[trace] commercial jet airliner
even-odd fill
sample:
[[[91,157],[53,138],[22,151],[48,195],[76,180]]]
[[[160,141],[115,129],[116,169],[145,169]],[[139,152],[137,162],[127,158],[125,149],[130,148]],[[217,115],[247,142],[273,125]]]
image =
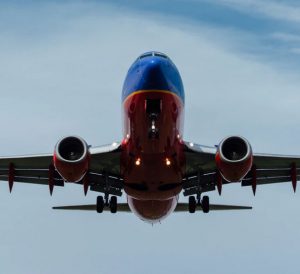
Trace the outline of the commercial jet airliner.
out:
[[[121,142],[99,147],[91,147],[79,136],[67,136],[58,141],[52,154],[6,157],[0,157],[0,180],[7,180],[11,192],[14,182],[18,182],[48,185],[51,196],[54,186],[62,186],[66,183],[82,184],[85,195],[90,190],[102,193],[93,205],[78,205],[54,207],[54,209],[75,210],[94,210],[100,214],[104,211],[117,212],[133,212],[142,220],[154,223],[163,219],[173,212],[188,212],[193,213],[198,210],[207,213],[211,210],[251,209],[252,207],[227,205],[211,205],[208,196],[201,194],[216,190],[221,195],[223,185],[240,182],[242,186],[251,186],[255,195],[257,185],[285,182],[291,182],[295,192],[300,165],[300,156],[290,156],[253,153],[251,146],[245,138],[238,136],[230,136],[223,139],[218,146],[210,147],[184,141],[183,134],[185,95],[180,74],[171,59],[163,53],[152,51],[143,54],[137,58],[129,69],[124,84],[122,93],[123,121],[123,138]],[[117,203],[117,196],[121,196],[125,192],[128,203]],[[189,197],[188,203],[178,203],[180,193]]]

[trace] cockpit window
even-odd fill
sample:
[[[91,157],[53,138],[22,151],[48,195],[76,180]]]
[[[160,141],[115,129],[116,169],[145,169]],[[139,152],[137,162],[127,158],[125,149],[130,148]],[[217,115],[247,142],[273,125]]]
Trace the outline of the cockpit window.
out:
[[[141,54],[140,59],[147,57],[153,56],[153,53],[146,53],[142,55]]]
[[[165,54],[157,52],[147,52],[149,53],[145,53],[140,56],[139,59],[144,59],[142,58],[154,56],[165,58],[167,59],[168,58]]]
[[[160,53],[154,53],[154,56],[158,56],[161,57],[166,58],[168,57],[164,54]]]

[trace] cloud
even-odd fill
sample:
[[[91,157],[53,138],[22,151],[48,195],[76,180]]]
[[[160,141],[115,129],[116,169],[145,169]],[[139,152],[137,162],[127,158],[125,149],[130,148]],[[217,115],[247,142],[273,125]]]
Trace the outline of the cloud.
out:
[[[182,22],[161,24],[161,19],[154,21],[152,16],[128,11],[124,13],[108,5],[80,4],[73,6],[52,4],[36,7],[33,13],[30,9],[16,9],[15,13],[23,24],[11,25],[8,33],[4,33],[1,38],[0,55],[4,65],[0,67],[1,78],[0,89],[6,92],[2,99],[2,116],[9,112],[11,119],[3,120],[3,127],[9,127],[11,120],[19,121],[18,126],[11,129],[18,149],[15,153],[31,152],[30,146],[18,146],[19,138],[18,132],[35,132],[41,141],[35,143],[35,152],[52,150],[52,146],[61,135],[77,133],[95,145],[121,139],[120,98],[122,83],[129,65],[142,52],[153,49],[160,50],[170,55],[182,73],[187,95],[186,139],[215,145],[225,134],[238,133],[247,135],[255,140],[258,134],[252,134],[250,129],[254,127],[262,130],[260,138],[267,138],[281,126],[285,126],[289,121],[288,117],[297,115],[297,100],[289,100],[298,96],[299,81],[296,73],[286,68],[268,63],[252,54],[245,54],[237,49],[236,42],[250,44],[253,38],[247,33],[203,25],[189,25]],[[38,20],[39,30],[31,32],[30,39],[24,39],[24,30],[33,28]],[[206,134],[193,130],[198,123]],[[32,136],[23,135],[23,141],[30,143]],[[7,135],[1,135],[0,140],[5,144]],[[212,107],[219,110],[211,116]],[[39,31],[47,28],[47,32]],[[20,117],[20,113],[28,115]]]
[[[285,42],[300,42],[300,35],[298,35],[290,33],[284,33],[279,32],[271,34],[271,37],[278,40]]]
[[[270,62],[274,66],[285,66],[285,68],[298,69],[300,62],[299,56],[295,54],[292,49],[296,46],[289,40],[280,40],[272,36],[273,33],[280,33],[288,35],[297,35],[299,32],[298,16],[300,7],[298,1],[281,1],[269,0],[265,1],[249,0],[244,1],[230,0],[214,0],[210,1],[206,0],[190,0],[186,1],[178,0],[173,1],[172,5],[168,5],[165,1],[160,0],[150,1],[134,1],[130,0],[125,2],[117,0],[112,3],[109,1],[105,1],[116,8],[121,10],[135,13],[158,21],[162,24],[170,26],[174,25],[178,28],[184,29],[188,32],[192,27],[196,33],[198,28],[209,29],[214,36],[218,32],[222,45],[246,55],[250,55],[255,58],[260,58],[264,62]]]
[[[300,54],[300,47],[296,48],[292,48],[291,51],[292,52],[296,54]]]
[[[298,2],[294,1],[272,1],[268,0],[264,1],[254,0],[246,0],[242,1],[234,0],[218,0],[217,3],[225,5],[230,7],[234,9],[240,10],[246,13],[258,14],[269,17],[275,19],[295,23],[300,23],[300,6]]]

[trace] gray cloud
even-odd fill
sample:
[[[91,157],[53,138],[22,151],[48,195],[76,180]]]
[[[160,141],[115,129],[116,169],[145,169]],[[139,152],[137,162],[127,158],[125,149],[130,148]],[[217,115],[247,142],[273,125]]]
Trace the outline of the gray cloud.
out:
[[[248,13],[256,13],[272,18],[284,21],[287,21],[295,23],[300,23],[300,7],[299,2],[295,1],[283,1],[269,0],[265,1],[253,0],[246,0],[242,1],[232,0],[218,0],[217,3],[227,5],[235,9],[241,10]]]

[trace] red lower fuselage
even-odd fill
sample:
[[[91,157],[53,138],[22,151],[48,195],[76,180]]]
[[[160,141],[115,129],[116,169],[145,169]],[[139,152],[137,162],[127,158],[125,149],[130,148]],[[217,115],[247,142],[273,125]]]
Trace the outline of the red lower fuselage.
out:
[[[138,58],[128,72],[123,89],[124,138],[122,144],[121,170],[124,181],[124,189],[128,196],[128,203],[132,211],[144,220],[152,222],[161,220],[173,211],[176,206],[179,194],[182,189],[182,179],[185,168],[185,160],[182,141],[184,108],[184,94],[181,79],[178,71],[170,59],[152,52]]]
[[[182,139],[183,117],[183,105],[180,98],[176,95],[167,91],[148,90],[146,91],[139,91],[132,94],[124,100],[124,131],[123,150],[121,164],[122,172],[124,180],[125,191],[128,196],[128,202],[132,210],[143,219],[152,221],[161,219],[173,211],[177,202],[177,197],[182,188],[181,184],[185,161],[183,151]],[[147,112],[147,102],[154,100],[160,103],[161,112],[157,116],[154,122]],[[151,135],[151,129],[156,130],[156,136]]]

